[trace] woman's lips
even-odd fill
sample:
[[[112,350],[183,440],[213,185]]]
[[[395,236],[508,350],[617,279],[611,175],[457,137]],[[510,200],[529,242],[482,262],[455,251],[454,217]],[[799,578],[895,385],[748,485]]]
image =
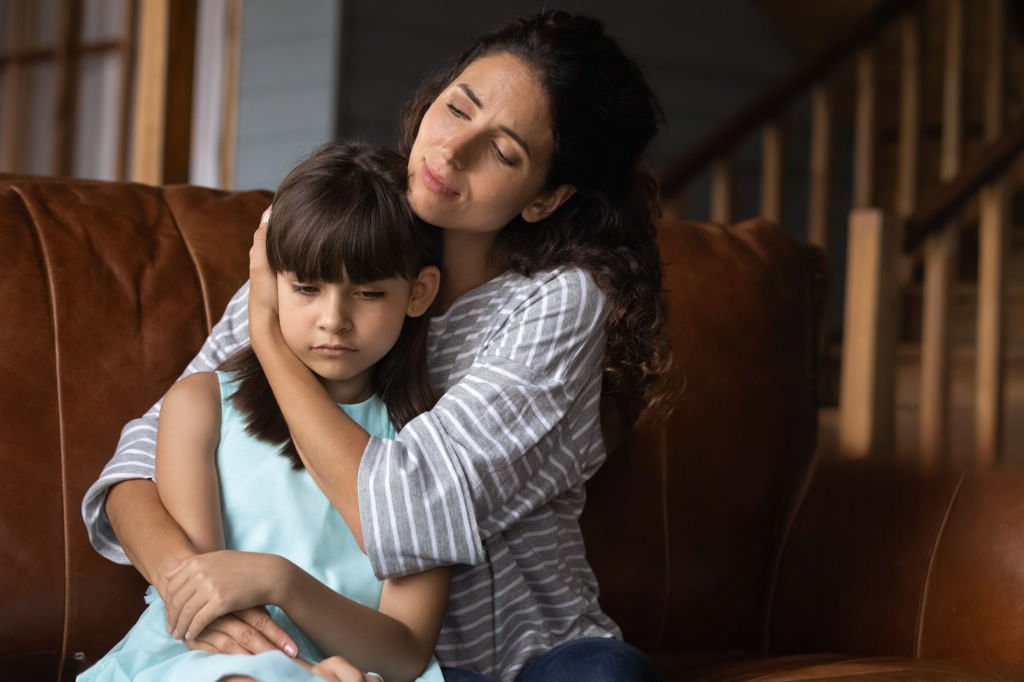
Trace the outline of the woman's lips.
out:
[[[421,165],[423,183],[430,192],[445,196],[457,196],[458,192],[446,181],[442,175],[433,169],[424,161]]]

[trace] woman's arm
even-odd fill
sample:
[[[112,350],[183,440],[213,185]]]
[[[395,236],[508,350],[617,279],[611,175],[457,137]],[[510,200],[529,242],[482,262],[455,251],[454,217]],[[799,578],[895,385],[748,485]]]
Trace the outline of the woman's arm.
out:
[[[369,434],[338,407],[312,373],[294,354],[284,341],[279,324],[276,318],[249,323],[255,341],[253,346],[288,425],[300,456],[314,481],[347,523],[362,550],[364,546],[357,489],[358,473],[362,453],[369,440]]]
[[[194,632],[205,628],[211,615],[226,610],[234,610],[258,603],[273,603],[281,607],[295,624],[327,655],[340,655],[361,670],[378,672],[387,680],[411,680],[420,674],[428,662],[436,642],[448,594],[450,569],[442,568],[385,582],[378,611],[344,597],[286,559],[278,555],[230,551],[221,551],[201,555],[187,561],[172,577],[169,587],[168,611],[172,618],[174,631],[189,639]]]
[[[281,332],[277,309],[277,281],[266,260],[266,235],[269,212],[265,212],[250,252],[249,332],[252,347],[258,357],[291,432],[292,438],[307,470],[333,506],[339,511],[362,549],[363,543],[357,488],[358,471],[362,453],[369,439],[369,434],[338,407],[312,373],[288,347]]]
[[[607,300],[588,273],[571,269],[551,273],[520,303],[460,381],[448,390],[435,407],[406,425],[395,440],[372,439],[332,402],[323,387],[284,344],[276,315],[276,288],[265,263],[264,238],[258,231],[251,254],[250,336],[308,470],[354,531],[380,578],[404,575],[447,564],[477,564],[484,560],[483,538],[503,530],[585,480],[595,470],[604,452],[600,445],[599,403]]]

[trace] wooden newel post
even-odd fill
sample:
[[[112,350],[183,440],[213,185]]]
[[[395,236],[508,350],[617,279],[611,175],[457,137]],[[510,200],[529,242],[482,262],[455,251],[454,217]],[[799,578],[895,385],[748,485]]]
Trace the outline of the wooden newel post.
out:
[[[840,453],[844,458],[895,457],[895,374],[898,321],[897,233],[893,220],[879,209],[868,208],[851,211],[849,227],[845,315],[840,394]]]
[[[136,70],[135,109],[133,117],[131,179],[148,184],[165,184],[187,182],[191,141],[191,114],[197,7],[196,0],[144,0],[139,7],[138,61]]]

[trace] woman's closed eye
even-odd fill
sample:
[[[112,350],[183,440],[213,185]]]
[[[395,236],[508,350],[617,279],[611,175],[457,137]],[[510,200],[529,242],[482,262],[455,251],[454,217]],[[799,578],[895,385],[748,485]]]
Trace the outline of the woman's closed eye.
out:
[[[449,110],[455,117],[468,120],[468,115],[462,110],[452,103],[448,103],[447,107]]]
[[[517,165],[518,160],[515,158],[502,152],[501,148],[496,142],[492,142],[492,148],[497,159],[503,164],[510,167]]]

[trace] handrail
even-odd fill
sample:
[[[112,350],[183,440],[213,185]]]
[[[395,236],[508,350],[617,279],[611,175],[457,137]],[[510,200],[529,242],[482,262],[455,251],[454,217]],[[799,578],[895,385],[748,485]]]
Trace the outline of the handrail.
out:
[[[849,32],[821,52],[815,59],[782,78],[717,128],[700,143],[676,159],[661,176],[661,191],[663,198],[671,197],[713,160],[735,145],[739,139],[777,115],[798,95],[805,91],[823,75],[858,49],[897,17],[914,8],[922,0],[890,0],[880,4]]]
[[[902,247],[904,252],[911,252],[929,235],[941,229],[949,218],[954,215],[984,186],[994,179],[1024,151],[1024,117],[1014,125],[1010,127],[998,138],[986,144],[973,160],[952,180],[935,186],[923,196],[919,209],[904,221],[904,239]]]

